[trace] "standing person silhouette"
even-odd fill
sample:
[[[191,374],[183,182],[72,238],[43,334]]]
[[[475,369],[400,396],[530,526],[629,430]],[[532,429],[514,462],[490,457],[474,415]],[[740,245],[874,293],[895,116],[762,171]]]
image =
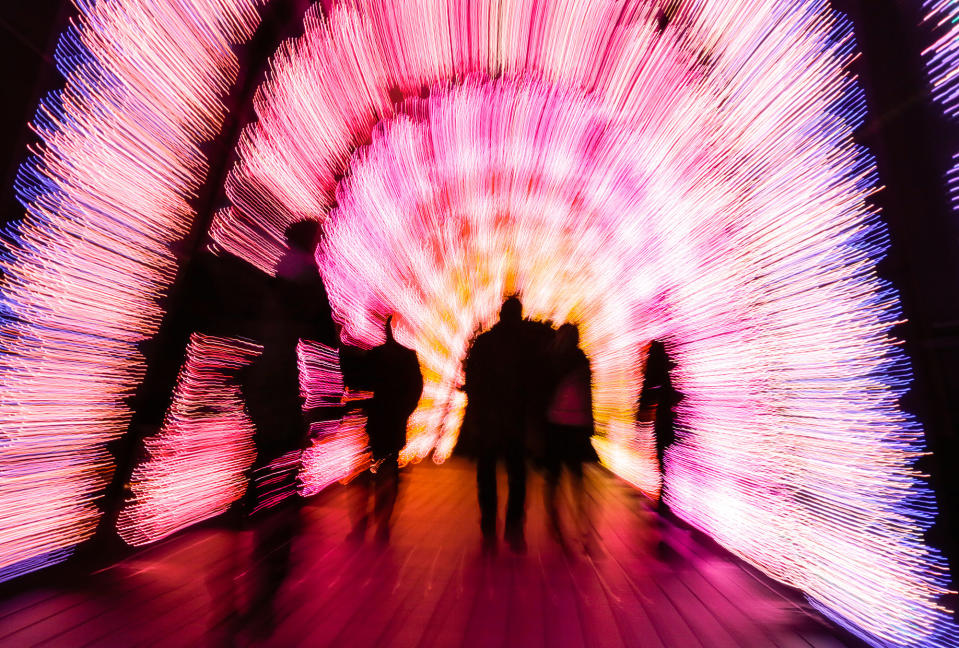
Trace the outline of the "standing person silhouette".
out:
[[[378,526],[376,536],[378,543],[386,544],[389,539],[391,518],[399,487],[399,475],[398,456],[406,442],[407,421],[418,404],[423,388],[423,379],[416,353],[394,340],[391,315],[385,322],[386,343],[372,349],[366,356],[366,369],[373,396],[365,405],[367,416],[367,431],[372,459],[371,469],[358,478],[361,498],[359,515],[349,539],[360,540],[365,533],[368,522],[367,508],[370,488],[374,493],[374,515]]]
[[[575,324],[562,324],[556,333],[549,364],[552,381],[551,395],[546,410],[546,424],[544,465],[546,476],[546,507],[554,537],[565,547],[557,503],[557,497],[562,469],[565,465],[570,478],[573,498],[576,508],[575,522],[584,546],[589,552],[591,545],[591,524],[583,478],[583,463],[599,461],[590,441],[594,428],[592,401],[592,374],[589,360],[579,346],[579,331]]]
[[[499,320],[491,329],[476,338],[464,362],[465,383],[463,387],[468,399],[463,432],[466,452],[473,455],[477,462],[477,483],[484,551],[496,551],[497,515],[496,465],[500,459],[506,464],[509,488],[504,538],[515,553],[525,553],[526,446],[527,426],[529,415],[529,389],[533,355],[530,328],[523,319],[521,301],[512,296],[502,304]]]
[[[259,636],[268,636],[273,630],[275,597],[289,571],[291,544],[300,527],[299,497],[296,493],[296,482],[300,464],[300,454],[307,443],[309,424],[304,416],[298,369],[297,346],[301,337],[335,347],[338,339],[326,290],[315,259],[315,252],[320,240],[320,224],[310,219],[292,223],[285,231],[287,247],[270,282],[262,312],[259,339],[263,346],[262,354],[245,372],[242,382],[243,392],[255,432],[256,457],[246,499],[247,511],[253,522],[253,555],[250,562],[253,589],[248,620],[252,631]]]
[[[651,340],[646,361],[643,384],[638,406],[638,417],[641,422],[653,422],[658,467],[663,481],[663,493],[666,488],[666,478],[664,456],[667,448],[675,442],[674,419],[674,406],[682,400],[682,394],[674,389],[670,372],[676,367],[669,357],[665,344],[659,340]],[[666,507],[662,495],[658,503],[658,507]]]

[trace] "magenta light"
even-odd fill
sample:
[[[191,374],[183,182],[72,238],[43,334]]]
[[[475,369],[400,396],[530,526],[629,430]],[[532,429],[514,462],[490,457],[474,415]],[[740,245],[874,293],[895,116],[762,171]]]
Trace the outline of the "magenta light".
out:
[[[226,511],[229,506],[243,495],[247,486],[247,473],[255,457],[252,423],[244,410],[238,372],[252,361],[263,349],[258,345],[240,340],[193,333],[169,411],[160,430],[145,441],[146,460],[135,469],[131,479],[131,496],[120,515],[117,527],[122,538],[131,545],[147,544],[167,536],[183,528]]]
[[[305,409],[311,414],[310,433],[310,444],[303,453],[299,475],[299,492],[305,496],[315,494],[333,483],[349,481],[360,471],[366,469],[369,464],[368,442],[365,430],[365,418],[358,411],[339,418],[323,414],[323,408],[337,407],[350,401],[345,392],[338,353],[335,349],[319,343],[303,340],[298,347],[301,386]]]
[[[954,645],[955,626],[938,604],[948,580],[944,559],[922,542],[936,505],[912,466],[923,445],[922,430],[897,404],[908,383],[908,366],[889,331],[898,318],[898,295],[874,274],[885,247],[883,230],[866,199],[876,189],[874,161],[850,137],[864,113],[864,100],[846,66],[856,53],[849,24],[825,2],[722,1],[695,3],[587,2],[449,2],[338,3],[327,17],[309,13],[303,37],[282,46],[256,102],[257,122],[244,133],[226,190],[232,202],[213,225],[216,243],[270,273],[282,251],[282,227],[306,213],[324,219],[327,239],[319,258],[345,339],[367,345],[379,341],[378,321],[386,311],[399,313],[401,341],[415,348],[424,366],[424,397],[410,424],[406,458],[445,457],[454,443],[463,407],[458,368],[470,334],[491,322],[504,295],[519,290],[530,316],[579,321],[594,368],[600,455],[608,466],[655,497],[659,491],[650,431],[632,424],[646,342],[664,337],[679,364],[675,381],[686,396],[678,416],[680,440],[667,456],[667,496],[675,511],[772,576],[803,589],[823,612],[877,645]]]
[[[28,214],[5,233],[0,290],[0,580],[66,557],[73,546],[91,536],[101,515],[97,502],[113,473],[113,461],[105,446],[125,433],[131,416],[125,402],[143,378],[144,366],[136,345],[154,335],[164,314],[157,302],[172,282],[178,263],[170,247],[188,234],[195,215],[191,202],[204,180],[208,163],[200,146],[218,134],[227,111],[221,100],[235,79],[239,68],[232,47],[250,36],[259,18],[252,0],[159,1],[119,0],[100,2],[77,1],[78,16],[59,41],[56,57],[66,85],[43,100],[31,125],[41,140],[18,176],[16,188]]]
[[[873,160],[850,137],[865,107],[847,65],[856,52],[848,24],[825,0],[576,1],[343,0],[326,17],[316,8],[307,14],[304,37],[283,44],[255,101],[258,121],[244,132],[226,188],[231,205],[218,214],[211,231],[219,246],[272,273],[287,223],[308,215],[325,221],[330,237],[320,258],[348,341],[376,343],[375,317],[397,312],[400,342],[417,348],[427,385],[411,424],[406,458],[449,454],[464,404],[455,384],[465,341],[477,325],[488,325],[505,291],[520,290],[530,315],[580,322],[594,369],[600,452],[606,464],[654,497],[660,490],[648,431],[632,425],[647,340],[664,337],[678,363],[675,381],[686,397],[678,414],[679,441],[667,456],[667,498],[679,514],[770,575],[802,589],[824,613],[879,646],[956,646],[957,626],[938,602],[949,578],[944,560],[922,541],[937,507],[913,464],[924,449],[921,428],[897,406],[910,370],[889,330],[898,319],[898,295],[875,276],[885,245],[881,223],[865,201],[876,185]],[[206,0],[80,3],[81,19],[58,53],[68,87],[44,103],[34,123],[44,143],[18,184],[29,211],[3,258],[0,564],[5,576],[55,560],[91,533],[98,518],[95,502],[113,469],[104,444],[122,434],[130,417],[123,401],[143,376],[135,344],[152,336],[163,314],[156,304],[177,270],[168,246],[188,232],[194,215],[190,202],[207,174],[201,145],[219,131],[236,65],[230,46],[248,36],[257,20],[253,2]],[[339,425],[348,449],[327,448],[320,456],[350,458],[355,420]],[[323,459],[316,484],[329,483],[337,467]]]

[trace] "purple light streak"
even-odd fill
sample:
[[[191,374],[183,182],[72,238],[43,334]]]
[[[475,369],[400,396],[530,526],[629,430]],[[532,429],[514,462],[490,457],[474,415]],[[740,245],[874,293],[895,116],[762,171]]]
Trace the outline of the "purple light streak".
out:
[[[43,100],[32,124],[42,141],[17,177],[17,191],[28,212],[6,232],[0,294],[0,580],[64,559],[75,545],[91,536],[101,515],[96,503],[114,469],[105,445],[125,433],[131,416],[125,401],[143,378],[144,365],[135,345],[155,334],[163,313],[157,302],[171,283],[178,263],[169,247],[188,232],[195,214],[190,204],[206,174],[207,162],[199,146],[217,134],[227,110],[220,100],[237,76],[238,66],[231,47],[249,37],[258,20],[254,2],[227,0],[152,2],[76,2],[79,16],[60,40],[56,56],[66,86]]]
[[[412,421],[408,457],[448,453],[463,405],[454,368],[473,325],[488,324],[505,290],[520,289],[531,314],[579,321],[595,368],[600,451],[607,465],[655,497],[660,477],[652,467],[649,435],[635,431],[629,406],[642,371],[642,350],[649,338],[667,338],[678,363],[676,385],[687,395],[678,416],[680,440],[667,456],[668,499],[676,511],[773,577],[799,587],[827,614],[876,645],[956,646],[956,627],[937,602],[946,581],[946,565],[921,539],[936,507],[912,464],[923,448],[921,430],[896,402],[908,385],[908,369],[889,330],[898,317],[898,296],[874,274],[885,247],[883,230],[865,200],[874,187],[874,164],[849,136],[863,106],[845,66],[855,48],[843,19],[823,1],[721,0],[678,5],[662,32],[653,3],[600,0],[549,4],[357,1],[339,3],[328,18],[310,12],[303,39],[283,44],[256,102],[258,122],[244,134],[227,188],[232,205],[218,215],[212,232],[220,246],[271,272],[281,252],[283,225],[306,215],[327,218],[331,236],[323,261],[335,307],[353,341],[373,341],[372,313],[389,306],[406,322],[397,335],[422,358],[427,388]],[[0,568],[33,567],[89,536],[99,516],[93,503],[112,469],[103,445],[123,432],[129,415],[122,402],[143,374],[134,344],[153,335],[162,314],[155,303],[172,278],[176,263],[166,247],[190,228],[192,198],[207,169],[199,145],[216,133],[224,117],[220,98],[237,72],[229,44],[247,37],[257,19],[251,3],[181,0],[152,3],[83,3],[81,25],[59,50],[68,88],[43,104],[35,124],[45,143],[19,182],[29,213],[3,260],[2,467],[18,479],[0,481]],[[462,268],[429,263],[430,246],[453,250]],[[336,272],[348,266],[381,269],[363,285]],[[546,135],[510,116],[550,116]],[[395,101],[427,90],[429,100]]]

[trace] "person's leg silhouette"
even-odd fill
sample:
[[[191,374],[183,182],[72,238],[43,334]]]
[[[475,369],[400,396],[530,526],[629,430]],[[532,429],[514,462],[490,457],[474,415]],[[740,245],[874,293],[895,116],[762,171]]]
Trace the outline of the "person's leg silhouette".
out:
[[[389,542],[391,518],[398,494],[399,472],[397,457],[392,456],[383,460],[377,470],[375,478],[376,483],[374,512],[377,523],[377,529],[376,538],[379,543],[384,544]]]
[[[506,539],[513,551],[517,553],[526,553],[525,531],[526,467],[525,457],[522,451],[514,450],[506,458],[506,465],[509,489],[506,518]]]
[[[481,517],[481,529],[483,536],[484,549],[488,551],[495,551],[496,545],[497,508],[496,457],[494,453],[486,453],[477,459],[477,478],[478,494]]]

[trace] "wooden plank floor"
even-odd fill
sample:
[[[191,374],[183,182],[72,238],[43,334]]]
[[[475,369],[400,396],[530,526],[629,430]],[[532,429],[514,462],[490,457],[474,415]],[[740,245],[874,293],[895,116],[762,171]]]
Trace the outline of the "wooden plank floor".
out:
[[[480,549],[474,473],[471,464],[455,460],[439,467],[426,463],[406,469],[389,547],[343,542],[349,528],[349,493],[338,485],[304,508],[305,528],[293,543],[293,571],[279,594],[276,630],[261,646],[398,646],[504,648],[513,646],[617,648],[808,647],[842,647],[848,639],[812,613],[804,603],[689,531],[659,518],[641,496],[599,468],[589,474],[595,496],[594,519],[599,538],[596,552],[562,551],[547,533],[542,504],[542,483],[532,472],[529,486],[528,555],[516,557],[503,546],[496,556],[484,556]],[[86,578],[52,588],[22,592],[0,603],[0,646],[222,646],[223,634],[212,630],[224,574],[241,573],[249,553],[250,535],[206,525],[180,534]],[[236,645],[255,644],[242,634]],[[501,499],[506,489],[501,474]]]

